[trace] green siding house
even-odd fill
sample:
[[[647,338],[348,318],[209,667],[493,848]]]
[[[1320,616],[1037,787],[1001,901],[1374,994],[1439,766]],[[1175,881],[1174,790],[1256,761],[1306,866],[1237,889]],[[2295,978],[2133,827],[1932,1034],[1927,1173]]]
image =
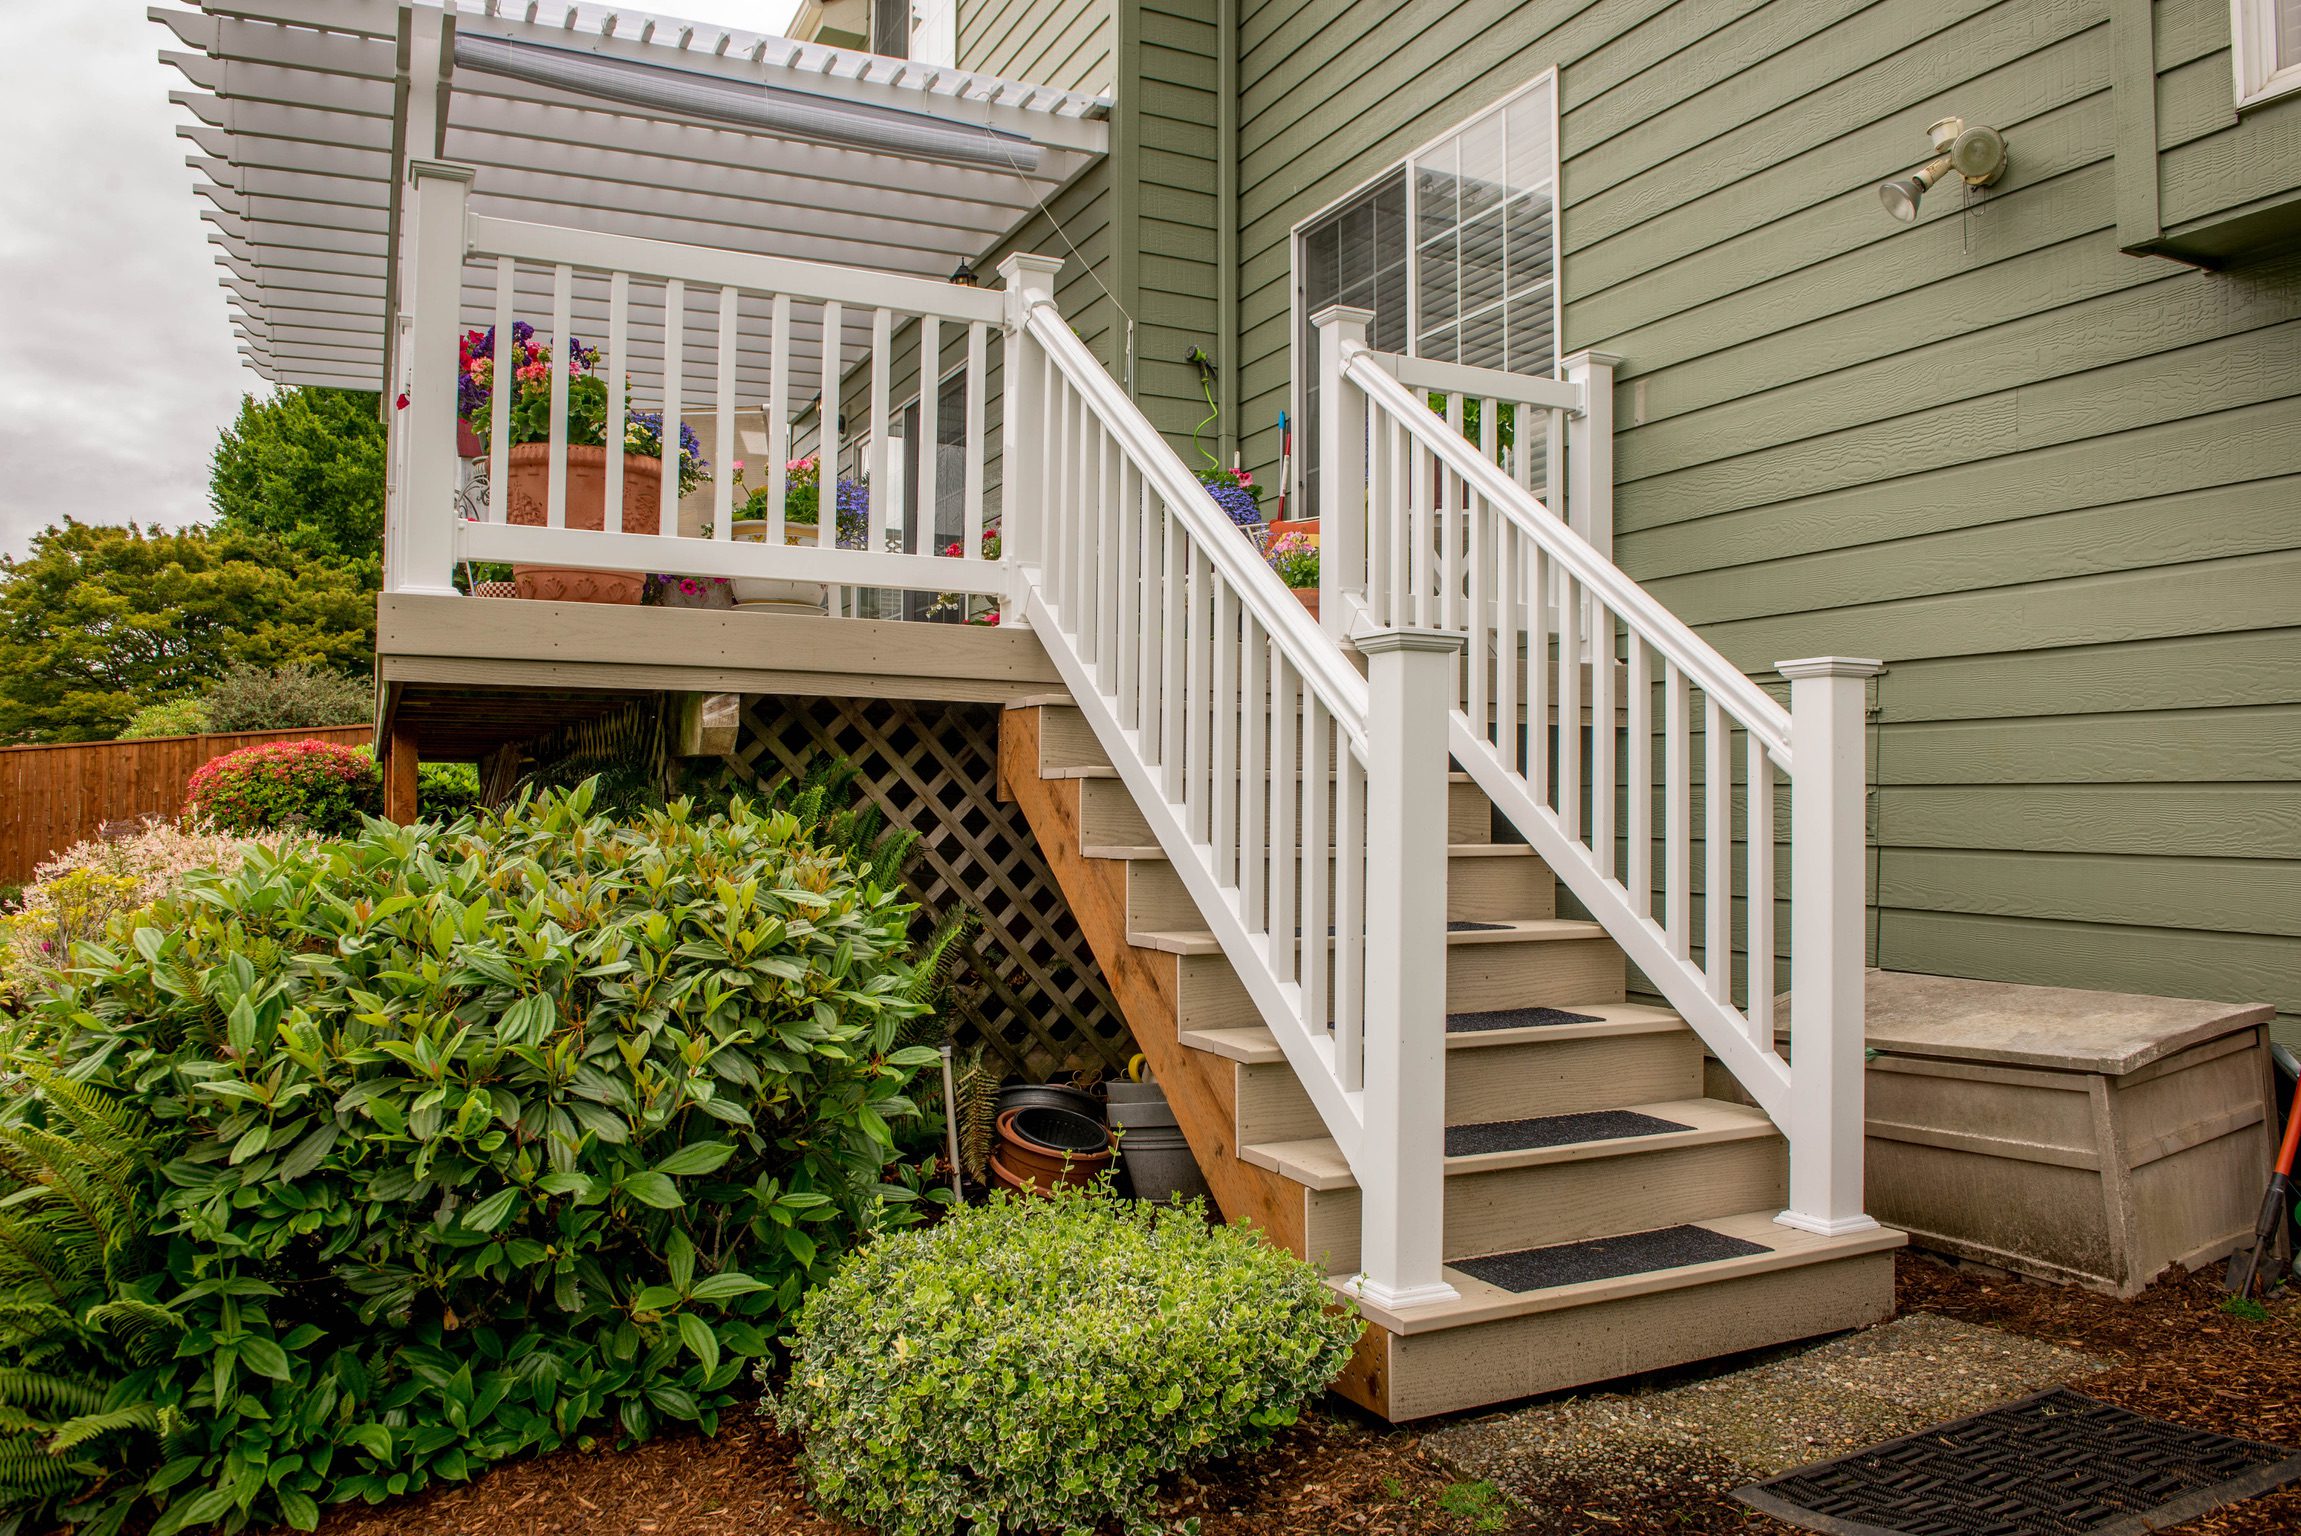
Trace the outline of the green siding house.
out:
[[[1873,687],[1870,960],[1888,969],[2275,1004],[2287,1039],[2301,1035],[2301,100],[2301,19],[2269,0],[1884,0],[1877,4],[1304,0],[966,0],[958,63],[1113,95],[1111,154],[1008,246],[1072,255],[1059,286],[1065,312],[1187,458],[1198,444],[1277,483],[1282,411],[1295,423],[1294,496],[1306,483],[1309,311],[1337,300],[1373,309],[1375,347],[1535,373],[1586,349],[1616,355],[1615,559],[1734,661],[1760,674],[1778,656],[1846,652],[1888,661]],[[1877,185],[1930,157],[1927,125],[1953,115],[2004,133],[2010,163],[1992,186],[1937,185],[1905,225],[1882,208]],[[1458,217],[1491,167],[1517,201]],[[1190,348],[1215,359],[1211,409]]]

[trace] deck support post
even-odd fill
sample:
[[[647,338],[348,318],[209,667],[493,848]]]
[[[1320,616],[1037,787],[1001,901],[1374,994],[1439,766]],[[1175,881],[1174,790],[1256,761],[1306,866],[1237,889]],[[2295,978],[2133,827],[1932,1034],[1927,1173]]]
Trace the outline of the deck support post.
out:
[[[388,587],[392,591],[452,595],[457,484],[456,419],[457,334],[460,323],[468,198],[474,175],[470,167],[418,159],[408,170],[413,193],[413,292],[406,297],[411,323],[405,388],[403,482],[390,504],[395,515],[387,532]]]
[[[1791,681],[1791,750],[1795,773],[1792,810],[1791,1122],[1782,1127],[1790,1143],[1789,1207],[1776,1218],[1783,1225],[1833,1237],[1877,1227],[1864,1206],[1865,1070],[1865,988],[1866,712],[1867,680],[1884,669],[1880,661],[1836,656],[1779,662],[1776,670]],[[1771,836],[1771,829],[1751,828],[1750,837]]]
[[[1446,988],[1447,718],[1463,636],[1434,630],[1398,628],[1364,634],[1356,642],[1368,660],[1367,859],[1363,1135],[1354,1170],[1362,1192],[1362,1271],[1354,1286],[1364,1297],[1392,1310],[1451,1301],[1457,1294],[1443,1278]]]
[[[1046,394],[1047,360],[1043,347],[1031,337],[1025,323],[1034,304],[1055,302],[1055,283],[1063,265],[1062,258],[1017,252],[1004,258],[997,267],[1005,286],[1000,530],[1001,560],[1009,572],[1009,596],[1001,600],[1000,622],[1005,627],[1028,628],[1028,620],[1020,596],[1027,588],[1021,573],[1029,569],[1034,583],[1046,548],[1045,520],[1049,513],[1041,467],[1052,428]]]
[[[390,723],[382,769],[383,819],[405,826],[419,819],[419,757],[415,733],[408,723],[395,719]]]
[[[1365,349],[1374,315],[1370,310],[1338,305],[1325,307],[1311,318],[1319,338],[1318,356],[1320,413],[1317,448],[1321,480],[1318,503],[1312,510],[1319,520],[1320,615],[1323,628],[1338,640],[1347,636],[1355,618],[1365,607],[1367,587],[1367,412],[1365,396],[1344,375],[1345,349]]]

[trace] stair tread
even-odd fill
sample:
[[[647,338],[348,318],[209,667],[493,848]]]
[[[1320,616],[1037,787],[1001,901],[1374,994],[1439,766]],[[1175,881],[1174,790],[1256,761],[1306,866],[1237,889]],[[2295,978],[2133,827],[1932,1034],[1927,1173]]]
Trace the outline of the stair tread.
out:
[[[1885,1227],[1828,1237],[1781,1225],[1770,1210],[1703,1219],[1688,1225],[1759,1247],[1760,1251],[1701,1263],[1649,1270],[1516,1293],[1447,1265],[1442,1276],[1458,1293],[1454,1299],[1396,1311],[1354,1293],[1355,1275],[1330,1276],[1329,1286],[1357,1301],[1363,1316],[1392,1333],[1409,1335],[1467,1326],[1666,1291],[1697,1288],[1709,1283],[1781,1269],[1891,1250],[1906,1243],[1906,1235]]]
[[[1595,922],[1575,919],[1523,919],[1506,922],[1479,923],[1476,927],[1451,927],[1446,936],[1448,945],[1560,941],[1580,941],[1606,937],[1603,927]],[[1220,945],[1211,931],[1200,929],[1130,930],[1126,939],[1137,947],[1185,956],[1219,953]]]
[[[1618,1107],[1674,1124],[1681,1128],[1640,1135],[1617,1135],[1445,1157],[1444,1167],[1448,1177],[1507,1169],[1539,1167],[1599,1158],[1634,1155],[1773,1136],[1779,1133],[1762,1111],[1723,1100],[1687,1099]],[[1357,1184],[1338,1145],[1330,1136],[1249,1144],[1238,1148],[1240,1158],[1318,1192],[1355,1188]],[[1572,1116],[1542,1116],[1532,1120],[1564,1120]]]
[[[1041,766],[1038,771],[1039,777],[1046,780],[1069,778],[1117,779],[1121,775],[1116,767],[1107,763],[1074,765],[1052,768]],[[1470,774],[1459,771],[1449,771],[1447,778],[1450,784],[1468,784],[1474,782]],[[1294,775],[1299,778],[1303,774],[1298,768]],[[1332,778],[1331,768],[1325,776]]]
[[[1679,1015],[1667,1009],[1631,1003],[1597,1003],[1566,1006],[1559,1011],[1595,1017],[1597,1023],[1538,1025],[1502,1030],[1449,1032],[1446,1043],[1449,1051],[1474,1050],[1533,1042],[1558,1041],[1602,1035],[1673,1032],[1688,1028]],[[1183,1045],[1247,1065],[1282,1062],[1284,1054],[1268,1027],[1252,1025],[1213,1030],[1183,1031],[1178,1038]]]
[[[1449,843],[1446,850],[1449,858],[1476,859],[1498,858],[1529,859],[1538,857],[1529,845],[1517,843]],[[1084,857],[1117,861],[1165,861],[1167,857],[1164,848],[1154,844],[1109,844],[1084,847],[1081,852]],[[1333,851],[1330,844],[1326,850],[1331,857]]]

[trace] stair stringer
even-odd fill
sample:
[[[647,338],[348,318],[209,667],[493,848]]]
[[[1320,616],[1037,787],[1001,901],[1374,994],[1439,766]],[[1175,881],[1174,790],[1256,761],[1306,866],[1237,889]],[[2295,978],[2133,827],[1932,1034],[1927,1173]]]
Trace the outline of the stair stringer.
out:
[[[1020,807],[1136,1042],[1163,1088],[1223,1217],[1233,1223],[1250,1222],[1272,1241],[1306,1260],[1318,1257],[1309,1252],[1307,1191],[1300,1184],[1240,1159],[1236,1142],[1234,1064],[1190,1047],[1179,1040],[1181,957],[1132,945],[1126,934],[1126,868],[1120,861],[1090,858],[1083,853],[1079,802],[1085,780],[1041,778],[1039,710],[1013,707],[1002,714],[999,738],[1000,797]]]
[[[1524,780],[1508,769],[1465,711],[1456,709],[1449,716],[1449,749],[1456,760],[1552,871],[1696,1033],[1703,1043],[1775,1124],[1787,1130],[1791,1096],[1791,1074],[1769,1038],[1762,1047],[1745,1035],[1738,1015],[1717,1001],[1671,950],[1663,927],[1632,909],[1624,887],[1598,870],[1579,841],[1566,835],[1553,810],[1534,796]]]

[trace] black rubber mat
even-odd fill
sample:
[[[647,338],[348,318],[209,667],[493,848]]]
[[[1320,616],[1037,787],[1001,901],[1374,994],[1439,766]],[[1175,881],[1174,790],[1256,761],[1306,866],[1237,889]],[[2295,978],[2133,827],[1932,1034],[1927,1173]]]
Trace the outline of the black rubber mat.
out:
[[[1738,1500],[1794,1525],[1839,1536],[2138,1536],[2301,1478],[2301,1456],[2287,1448],[2172,1425],[2060,1388],[1735,1491]]]
[[[1452,1267],[1499,1288],[1519,1293],[1679,1267],[1768,1252],[1764,1246],[1688,1224],[1640,1232],[1454,1261]]]
[[[1450,1034],[1592,1022],[1599,1022],[1598,1017],[1551,1008],[1517,1008],[1477,1012],[1452,1013],[1447,1016],[1447,1029]]]
[[[1565,1145],[1577,1142],[1634,1138],[1692,1129],[1684,1124],[1629,1110],[1609,1110],[1450,1126],[1446,1129],[1445,1155],[1452,1157]]]

